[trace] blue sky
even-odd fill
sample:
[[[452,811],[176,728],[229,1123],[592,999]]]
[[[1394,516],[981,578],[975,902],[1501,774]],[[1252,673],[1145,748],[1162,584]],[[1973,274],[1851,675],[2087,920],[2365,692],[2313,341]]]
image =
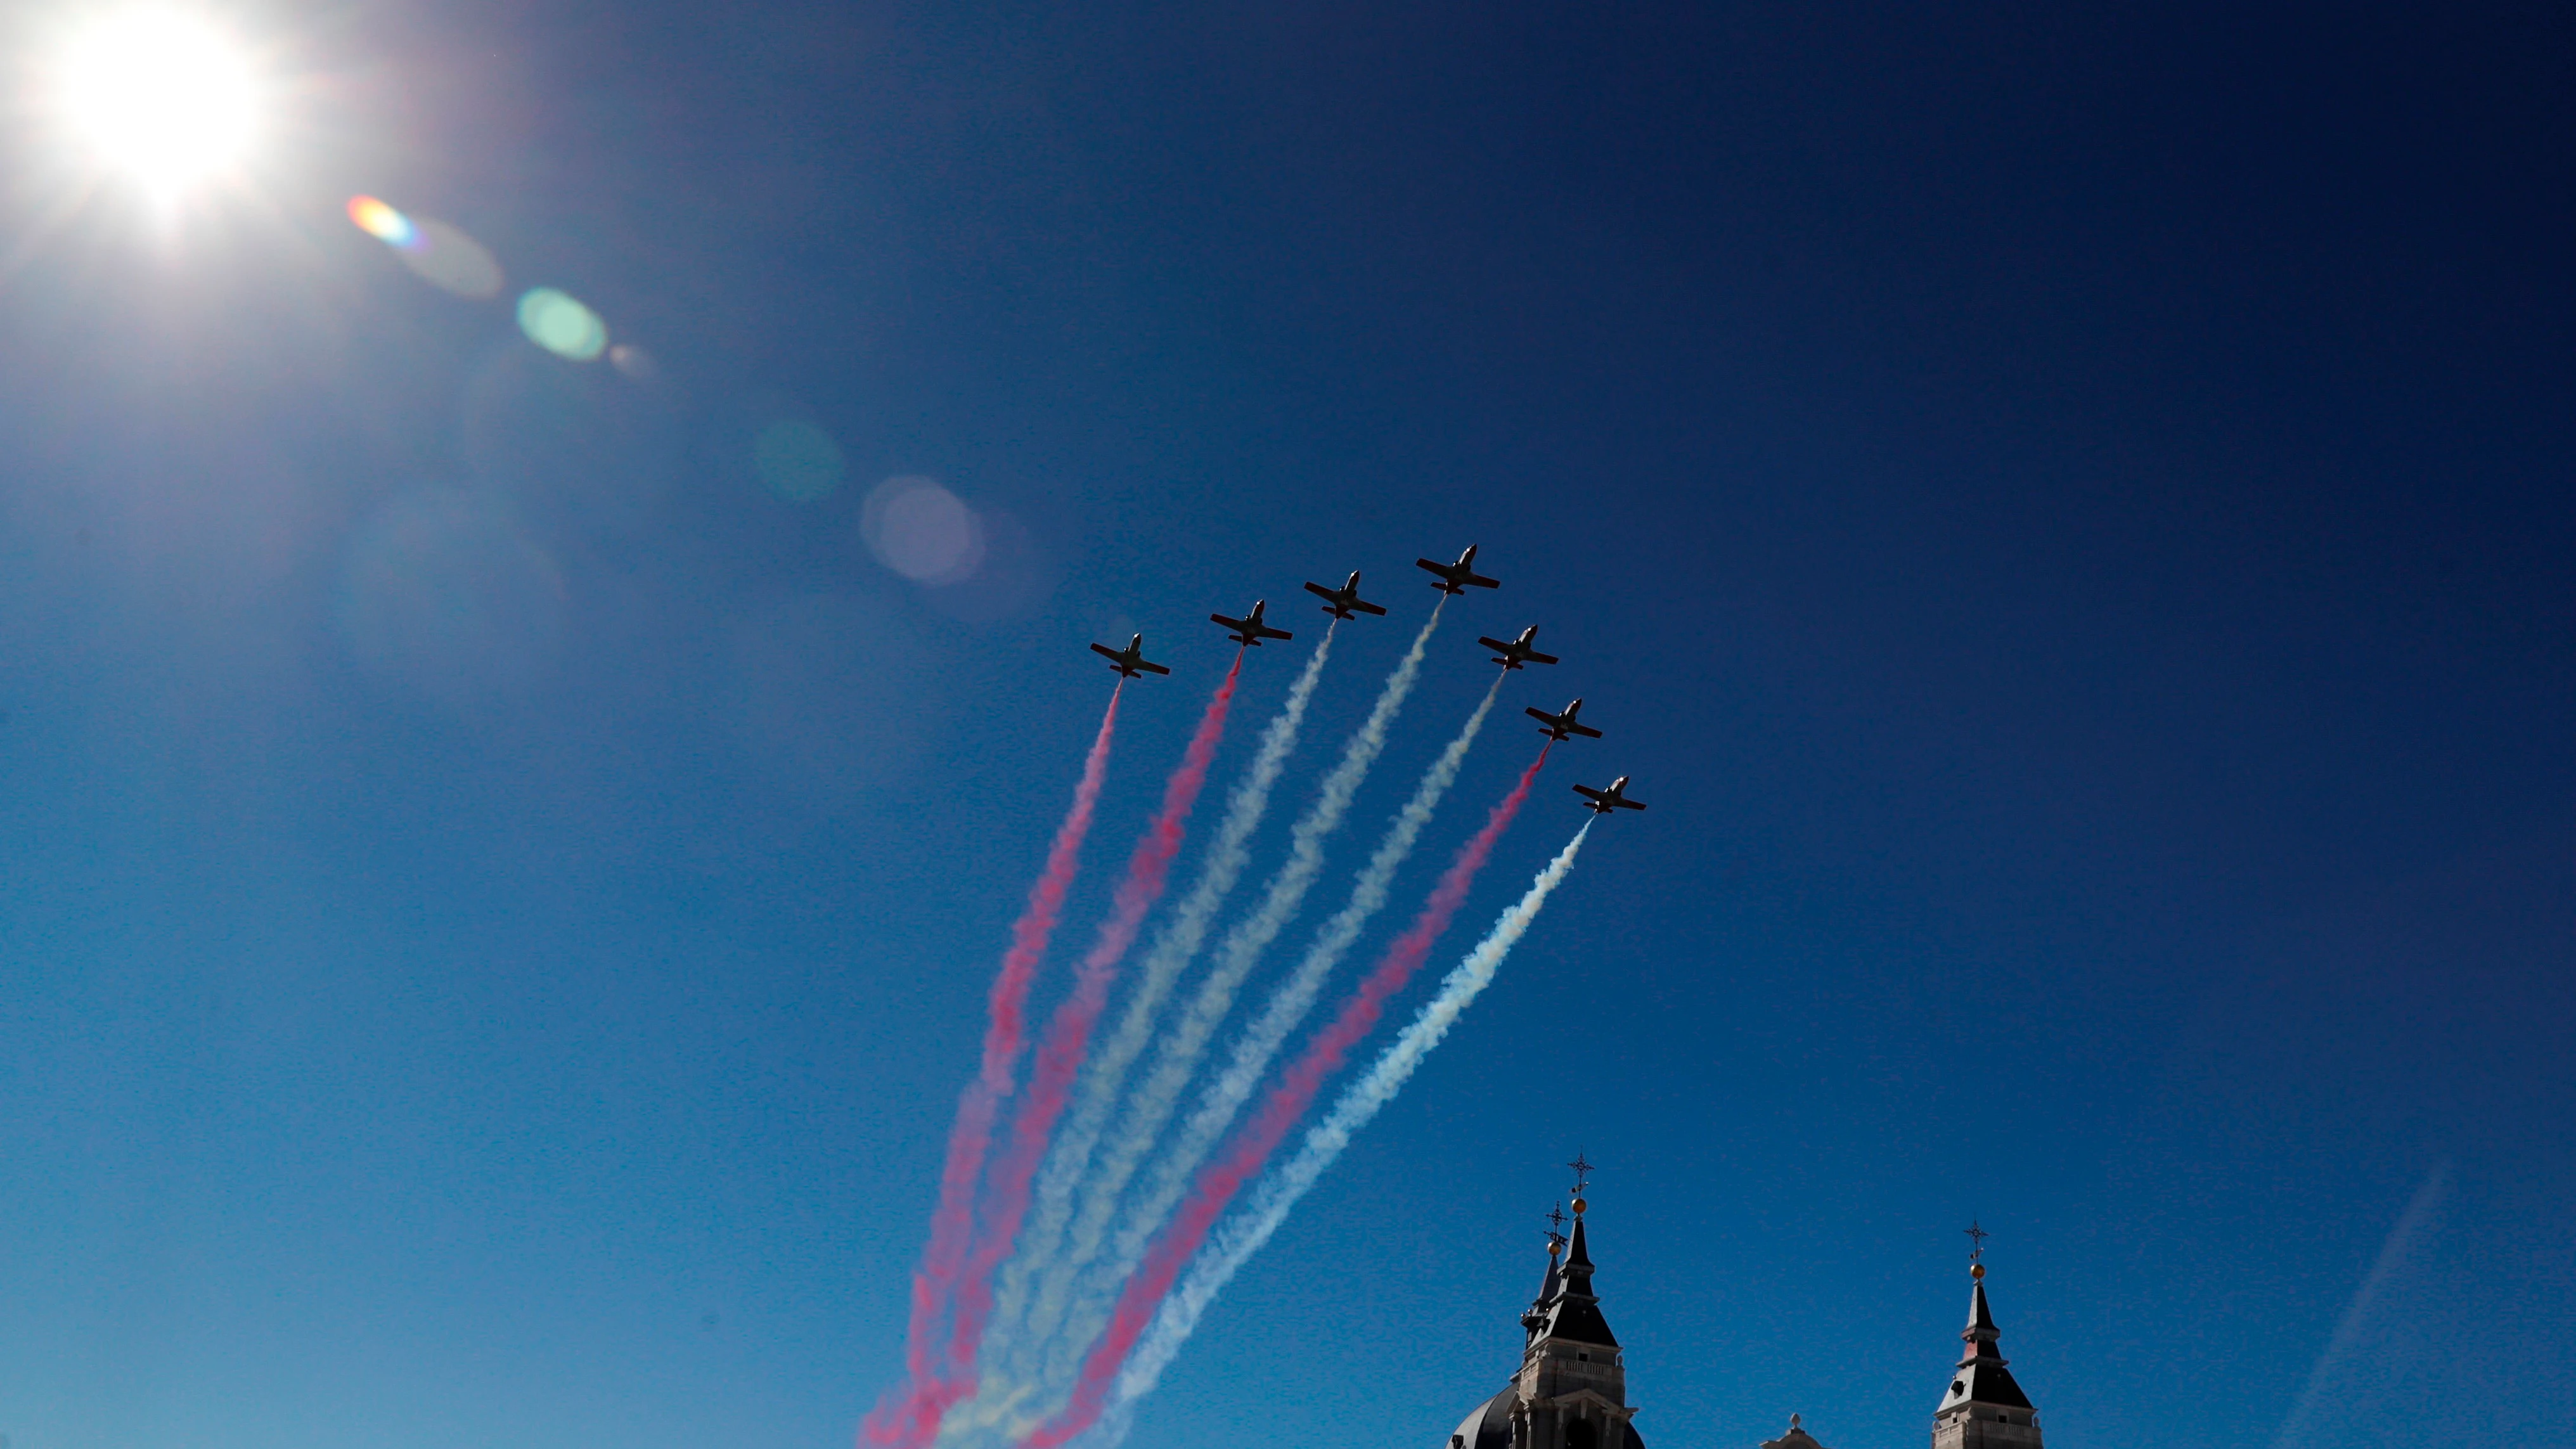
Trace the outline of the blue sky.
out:
[[[1652,810],[1608,823],[1486,997],[1223,1300],[1137,1426],[1145,1449],[1273,1436],[1434,1443],[1506,1374],[1564,1158],[1591,1154],[1599,1283],[1652,1444],[1753,1445],[1798,1413],[1835,1449],[1919,1442],[1967,1306],[1960,1227],[1984,1222],[2004,1351],[2065,1443],[2354,1446],[2446,1435],[2544,1444],[2576,1418],[2576,1158],[2570,1158],[2571,694],[2568,20],[2542,7],[1685,7],[370,4],[227,11],[293,84],[251,174],[162,223],[106,183],[71,211],[40,127],[14,127],[0,387],[0,1428],[12,1446],[841,1445],[898,1371],[908,1275],[1006,931],[1073,782],[1108,680],[1083,644],[1141,630],[1175,676],[1131,687],[1090,867],[1057,955],[1076,949],[1228,649],[1202,617],[1265,595],[1292,629],[1319,624],[1296,585],[1360,568],[1394,617],[1345,626],[1281,801],[1301,800],[1433,598],[1409,561],[1476,541],[1504,588],[1460,601],[1332,868],[1336,881],[1488,681],[1471,636],[1534,624],[1565,664],[1507,684],[1509,712],[1580,693],[1608,738],[1565,745],[1433,962],[1445,968],[1579,823],[1564,783],[1628,772]],[[864,499],[890,476],[935,478],[987,521],[979,576],[922,586],[872,552]],[[361,191],[464,229],[502,261],[511,292],[474,302],[428,287],[340,212]],[[506,298],[541,283],[577,295],[655,364],[645,378],[532,347]],[[1405,910],[1536,742],[1498,722],[1396,895]],[[813,502],[763,488],[758,438],[787,422],[833,438],[844,481]],[[1298,664],[1305,640],[1251,658],[1219,791]]]

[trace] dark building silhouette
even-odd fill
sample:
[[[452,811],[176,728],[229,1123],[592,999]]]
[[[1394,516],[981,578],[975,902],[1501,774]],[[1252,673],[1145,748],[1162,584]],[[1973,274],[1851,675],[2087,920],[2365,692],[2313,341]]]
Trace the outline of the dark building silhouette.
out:
[[[1522,1317],[1526,1345],[1520,1367],[1509,1385],[1470,1413],[1451,1438],[1450,1449],[1644,1449],[1627,1403],[1621,1350],[1592,1291],[1594,1266],[1589,1256],[1583,1198],[1577,1197],[1572,1237],[1563,1244],[1551,1237],[1548,1265],[1540,1293]]]
[[[1623,1354],[1595,1295],[1583,1197],[1577,1196],[1571,1238],[1550,1235],[1548,1263],[1539,1294],[1521,1317],[1526,1339],[1521,1363],[1505,1388],[1471,1410],[1450,1437],[1447,1449],[1645,1449],[1632,1421],[1638,1409],[1628,1401]],[[1967,1347],[1934,1414],[1931,1449],[2043,1449],[2036,1411],[2006,1366],[1984,1288],[1984,1266],[1973,1265],[1970,1317],[1960,1339]],[[1760,1449],[1826,1449],[1793,1414],[1787,1432]]]
[[[1983,1286],[1984,1265],[1972,1264],[1972,1300],[1968,1324],[1961,1336],[1967,1348],[1936,1414],[1932,1449],[2041,1449],[2042,1439],[2035,1410],[1998,1352],[1998,1335]]]

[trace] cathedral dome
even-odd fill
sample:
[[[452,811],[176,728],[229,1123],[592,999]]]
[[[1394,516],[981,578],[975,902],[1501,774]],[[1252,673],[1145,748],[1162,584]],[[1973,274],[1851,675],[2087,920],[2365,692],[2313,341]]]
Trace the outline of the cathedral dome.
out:
[[[1515,1395],[1514,1388],[1506,1387],[1470,1412],[1460,1424],[1450,1440],[1450,1449],[1510,1449],[1510,1417]]]
[[[1511,1415],[1517,1395],[1515,1387],[1507,1387],[1470,1411],[1449,1440],[1449,1449],[1511,1449]],[[1644,1449],[1642,1439],[1632,1424],[1623,1425],[1624,1442],[1620,1449]]]

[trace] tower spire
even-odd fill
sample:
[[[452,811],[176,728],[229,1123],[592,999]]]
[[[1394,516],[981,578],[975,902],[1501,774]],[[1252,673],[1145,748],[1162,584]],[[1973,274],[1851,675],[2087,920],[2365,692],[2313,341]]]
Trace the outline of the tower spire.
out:
[[[2042,1439],[2034,1408],[2007,1368],[1984,1285],[1987,1270],[1981,1259],[1984,1242],[1990,1234],[1973,1222],[1966,1232],[1973,1244],[1970,1259],[1972,1295],[1968,1321],[1960,1336],[1966,1350],[1935,1414],[1933,1449],[2041,1449]]]
[[[1539,1296],[1520,1317],[1526,1340],[1518,1367],[1503,1389],[1472,1410],[1449,1439],[1447,1449],[1646,1449],[1631,1421],[1637,1409],[1626,1400],[1624,1361],[1592,1291],[1586,1217],[1591,1164],[1579,1155],[1575,1161],[1571,1220],[1560,1206],[1545,1215],[1548,1265]]]
[[[1565,1247],[1566,1239],[1560,1229],[1567,1219],[1561,1205],[1553,1206],[1544,1219],[1550,1225],[1546,1231],[1548,1261],[1540,1292],[1520,1319],[1525,1331],[1525,1347],[1536,1339],[1547,1319],[1547,1306],[1558,1290],[1560,1279],[1559,1257]]]
[[[1552,1258],[1549,1290],[1537,1309],[1542,1321],[1530,1338],[1529,1348],[1535,1352],[1545,1341],[1557,1340],[1616,1349],[1617,1343],[1598,1308],[1598,1299],[1591,1289],[1595,1266],[1588,1253],[1586,1215],[1588,1208],[1589,1177],[1595,1166],[1579,1154],[1568,1166],[1575,1172],[1572,1232],[1565,1240],[1562,1261]]]

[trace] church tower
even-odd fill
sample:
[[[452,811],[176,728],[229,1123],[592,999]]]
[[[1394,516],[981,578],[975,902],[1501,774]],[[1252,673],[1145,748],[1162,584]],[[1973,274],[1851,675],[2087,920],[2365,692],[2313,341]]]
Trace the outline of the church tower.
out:
[[[1519,1369],[1506,1387],[1469,1414],[1449,1440],[1448,1449],[1645,1449],[1630,1421],[1636,1411],[1625,1399],[1624,1368],[1619,1345],[1601,1312],[1593,1286],[1595,1266],[1589,1255],[1584,1181],[1577,1180],[1571,1239],[1549,1235],[1549,1261],[1539,1296],[1521,1318],[1526,1344]],[[1586,1174],[1590,1165],[1577,1158],[1576,1172]]]
[[[2042,1449],[2041,1432],[2033,1406],[2010,1373],[1997,1347],[1999,1335],[1990,1311],[1983,1282],[1985,1267],[1971,1255],[1972,1301],[1968,1323],[1960,1338],[1968,1347],[1936,1412],[1932,1440],[1933,1449]],[[1969,1232],[1981,1251],[1984,1233],[1972,1225]]]

